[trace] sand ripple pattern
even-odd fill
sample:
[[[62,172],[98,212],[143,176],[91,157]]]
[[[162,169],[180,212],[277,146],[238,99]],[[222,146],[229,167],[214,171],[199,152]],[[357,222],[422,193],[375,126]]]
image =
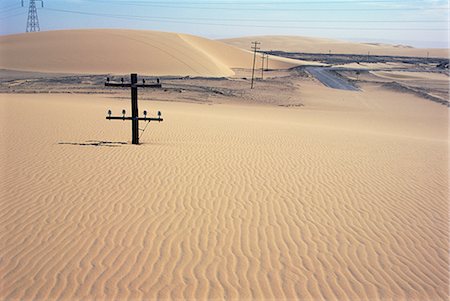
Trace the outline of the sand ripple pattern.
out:
[[[70,145],[57,142],[83,142],[90,139],[124,141],[130,137],[129,124],[103,121],[105,108],[122,109],[122,102],[92,97],[68,96],[64,102],[56,97],[40,96],[30,101],[26,95],[2,98],[2,116],[6,116],[1,132],[1,164],[2,168],[0,214],[0,297],[6,300],[41,300],[210,299],[253,299],[354,300],[373,299],[444,300],[448,298],[448,225],[447,141],[414,136],[414,128],[406,135],[353,128],[326,127],[304,119],[299,110],[157,103],[167,113],[164,123],[150,126],[141,146],[121,145],[115,147]],[[33,115],[33,120],[19,123],[16,131],[7,125],[16,119],[24,120]]]

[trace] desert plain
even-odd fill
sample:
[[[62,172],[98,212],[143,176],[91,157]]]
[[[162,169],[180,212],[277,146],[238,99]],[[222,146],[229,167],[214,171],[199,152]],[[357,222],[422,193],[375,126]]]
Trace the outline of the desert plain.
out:
[[[284,57],[272,55],[263,78],[258,68],[255,89],[250,89],[252,53],[240,48],[235,39],[227,44],[188,35],[146,31],[90,30],[47,32],[0,37],[1,190],[0,213],[0,298],[6,300],[147,300],[174,299],[333,300],[449,300],[448,105],[448,51],[438,50],[433,58],[419,57],[425,50],[406,49],[413,62],[388,58],[403,47],[384,45],[355,45],[338,41],[340,55],[362,55],[367,47],[378,48],[378,57],[367,58],[368,62],[349,62],[337,57],[322,58],[325,47],[311,39],[303,40],[310,55],[302,60],[287,51]],[[131,145],[131,122],[105,120],[108,108],[118,115],[122,109],[130,110],[129,89],[103,87],[106,75],[117,81],[134,71],[151,81],[161,78],[162,90],[139,90],[139,107],[154,116],[159,109],[165,121],[142,125],[141,145]],[[302,48],[302,41],[291,37],[266,38],[291,48]],[[314,76],[320,67],[320,75],[355,89],[334,89]],[[25,49],[35,49],[36,57],[23,59]]]

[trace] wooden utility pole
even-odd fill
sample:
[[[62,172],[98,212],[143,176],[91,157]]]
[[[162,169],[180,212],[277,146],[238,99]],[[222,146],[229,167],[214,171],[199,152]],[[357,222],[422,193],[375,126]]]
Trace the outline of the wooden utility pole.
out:
[[[111,120],[132,120],[132,144],[139,144],[139,121],[141,120],[149,122],[152,121],[156,121],[160,122],[164,120],[161,117],[161,113],[162,112],[158,111],[158,118],[153,118],[147,117],[147,111],[144,111],[144,117],[139,117],[138,106],[138,87],[143,88],[161,88],[161,85],[158,79],[158,83],[146,84],[144,79],[141,84],[137,84],[137,74],[131,74],[131,83],[124,83],[124,79],[122,78],[120,83],[111,83],[108,76],[105,86],[114,87],[131,87],[131,117],[125,117],[126,112],[124,109],[122,112],[122,116],[111,116],[112,112],[109,109],[106,119]]]
[[[261,68],[261,78],[263,81],[264,77],[264,63],[265,55],[264,52],[261,56],[262,63]]]
[[[261,48],[257,46],[262,43],[259,43],[261,42],[256,41],[252,42],[252,48],[254,51],[253,61],[252,74],[251,85],[251,89],[253,89],[254,83],[254,75],[256,59],[256,52]]]
[[[264,71],[269,71],[269,55],[267,54],[265,54],[266,60],[266,67]]]

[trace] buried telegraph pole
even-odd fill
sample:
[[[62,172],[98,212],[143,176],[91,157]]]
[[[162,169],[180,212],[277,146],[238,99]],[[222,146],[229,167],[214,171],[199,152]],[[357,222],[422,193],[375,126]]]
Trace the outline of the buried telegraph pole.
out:
[[[138,106],[138,87],[145,88],[161,88],[161,84],[159,82],[155,84],[154,83],[146,84],[144,79],[141,84],[137,84],[137,74],[131,74],[131,83],[124,83],[124,79],[122,78],[120,83],[111,83],[108,76],[105,86],[114,87],[131,87],[131,117],[125,117],[126,112],[124,109],[122,112],[122,116],[111,116],[112,112],[109,109],[106,119],[111,120],[132,120],[132,144],[139,144],[139,120],[150,122],[151,121],[156,121],[160,122],[164,120],[161,117],[161,113],[162,112],[158,111],[158,118],[153,118],[147,117],[147,111],[144,111],[144,117],[139,117]]]

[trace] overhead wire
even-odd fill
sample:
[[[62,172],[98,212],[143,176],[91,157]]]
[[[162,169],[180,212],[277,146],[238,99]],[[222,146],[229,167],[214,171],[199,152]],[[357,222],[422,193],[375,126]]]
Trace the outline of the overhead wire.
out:
[[[73,10],[61,9],[47,7],[42,9],[49,11],[64,13],[128,20],[169,23],[214,26],[234,26],[232,27],[250,26],[258,28],[285,28],[312,29],[374,31],[372,30],[389,31],[393,30],[404,31],[447,31],[447,26],[444,28],[403,28],[383,27],[379,28],[371,27],[351,27],[303,26],[281,25],[267,24],[267,22],[276,23],[318,23],[325,22],[349,24],[360,23],[381,23],[385,24],[389,23],[393,24],[412,23],[444,23],[444,20],[342,20],[303,20],[283,19],[273,20],[267,19],[261,20],[255,19],[233,18],[226,19],[220,18],[208,18],[196,17],[198,18],[176,17],[178,18],[160,16],[156,17],[152,16],[139,16],[127,14],[97,13]],[[377,0],[371,1],[359,0],[361,1],[321,1],[317,2],[305,1],[286,1],[278,3],[274,2],[258,2],[268,4],[305,4],[338,3],[342,4],[357,3],[399,3],[396,1]],[[300,9],[303,11],[330,11],[343,10],[347,11],[384,10],[394,11],[398,8],[350,8],[346,9],[328,8],[315,8],[311,9]],[[141,4],[148,6],[154,6],[155,3],[163,3],[160,1],[153,2],[133,1],[120,2],[120,3],[127,6],[133,6]],[[157,5],[157,7],[179,8],[200,9],[228,10],[231,8],[193,7]],[[219,23],[217,22],[264,22],[264,25],[258,24],[241,24]],[[119,4],[119,1],[85,0],[83,2],[96,3],[109,3],[114,2]],[[22,7],[10,7],[8,10],[0,11],[0,13],[12,12]],[[208,4],[220,4],[229,3],[242,4],[242,2],[208,2]],[[2,17],[4,19],[24,14],[20,13]],[[167,4],[186,3],[179,1],[168,1]],[[203,2],[189,2],[190,5],[196,3],[207,4]],[[424,8],[410,8],[407,10],[416,10]],[[429,9],[442,9],[440,8],[426,8]],[[207,21],[217,21],[212,23]],[[286,9],[291,11],[294,9]],[[405,11],[405,8],[400,9]]]
[[[18,5],[20,4],[18,2],[16,3],[12,3],[8,5],[4,6],[0,6],[0,12],[7,9],[15,7],[22,7]]]
[[[4,10],[0,10],[0,14],[8,13],[14,11],[21,9],[23,7],[15,7],[8,9]]]
[[[155,17],[140,16],[130,15],[126,15],[103,13],[95,13],[79,11],[68,10],[48,8],[48,7],[43,9],[56,12],[78,14],[82,15],[97,16],[129,20],[146,21],[150,22],[155,21],[167,23],[184,24],[202,25],[221,26],[232,26],[236,27],[247,26],[242,24],[211,23],[207,22],[197,22],[183,21],[179,18],[174,20],[173,18]],[[260,25],[256,24],[250,26],[254,27],[263,28],[288,28],[311,29],[343,30],[367,30],[371,31],[375,30],[379,30],[383,31],[388,30],[404,30],[408,31],[412,30],[417,31],[419,30],[424,31],[442,31],[448,29],[442,28],[383,28],[365,27],[361,28],[347,27],[337,27],[307,26],[309,27],[301,26],[288,26],[266,25]],[[191,18],[192,20],[195,18]]]
[[[252,2],[238,1],[207,1],[203,2],[185,1],[131,1],[103,0],[80,0],[84,2],[103,3],[109,3],[125,5],[133,5],[137,4],[150,5],[159,4],[172,5],[176,5],[180,4],[185,5],[228,5],[253,5],[251,6],[260,5],[279,5],[314,4],[316,5],[329,4],[393,4],[399,5],[405,4],[396,0],[367,0],[345,1],[340,0],[330,1],[263,1]]]
[[[446,8],[440,8],[432,7],[428,8],[418,7],[406,7],[402,8],[271,8],[271,11],[329,11],[408,11],[439,10],[443,10]],[[122,3],[125,5],[141,6],[150,7],[178,9],[210,10],[233,11],[264,11],[268,8],[247,8],[225,7],[205,7],[195,6],[197,7],[189,6],[178,6],[162,5],[146,4],[142,4]]]
[[[21,13],[12,14],[14,15],[4,16],[0,16],[0,21],[3,20],[18,16],[25,15],[26,15],[26,12],[19,12]]]
[[[144,16],[112,14],[104,14],[102,15],[115,16],[137,18],[147,19],[170,20],[177,20],[200,21],[209,21],[232,22],[264,22],[287,23],[318,23],[322,22],[345,23],[443,23],[446,21],[440,20],[338,20],[328,19],[324,20],[318,19],[313,20],[295,19],[256,19],[234,18],[209,18],[197,17],[193,18],[185,17],[178,17],[156,16]],[[68,12],[82,14],[96,14],[94,13],[77,11],[61,9],[54,9],[48,8],[48,10],[56,11],[61,12]]]

